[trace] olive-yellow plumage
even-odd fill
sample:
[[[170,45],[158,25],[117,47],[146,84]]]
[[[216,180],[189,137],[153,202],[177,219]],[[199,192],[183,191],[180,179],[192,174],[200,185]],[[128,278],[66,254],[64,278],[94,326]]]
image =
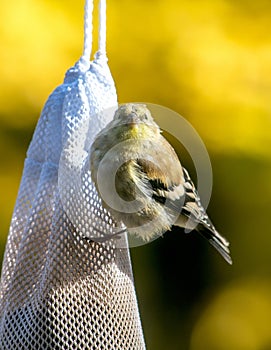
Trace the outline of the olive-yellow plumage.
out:
[[[232,263],[228,246],[228,241],[219,234],[211,222],[201,204],[200,199],[187,171],[183,168],[173,148],[162,135],[159,127],[154,121],[150,112],[144,104],[126,104],[120,106],[116,112],[113,119],[97,136],[91,148],[91,170],[92,178],[101,197],[103,204],[111,213],[115,219],[124,223],[129,233],[140,237],[144,240],[148,241],[170,229],[174,225],[197,230],[220,252],[227,262]]]

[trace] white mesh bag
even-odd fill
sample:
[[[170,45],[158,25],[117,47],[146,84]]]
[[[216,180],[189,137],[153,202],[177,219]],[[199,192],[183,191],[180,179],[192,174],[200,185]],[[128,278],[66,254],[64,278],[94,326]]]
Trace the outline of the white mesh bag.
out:
[[[11,224],[3,264],[0,289],[0,350],[75,349],[118,349],[122,350],[145,349],[126,237],[122,235],[120,239],[110,239],[105,244],[87,238],[112,233],[116,225],[111,217],[103,208],[91,180],[87,164],[88,150],[96,134],[112,118],[112,113],[101,114],[100,112],[117,106],[117,98],[114,83],[109,70],[105,53],[105,0],[100,2],[100,26],[99,49],[93,61],[89,62],[92,29],[91,25],[92,1],[86,2],[85,15],[85,44],[83,56],[67,73],[63,84],[50,95],[43,110],[27,153],[23,174]]]

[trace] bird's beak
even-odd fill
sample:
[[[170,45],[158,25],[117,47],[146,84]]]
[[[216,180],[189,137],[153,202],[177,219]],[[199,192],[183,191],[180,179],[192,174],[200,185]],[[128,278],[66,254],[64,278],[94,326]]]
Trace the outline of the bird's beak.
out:
[[[134,128],[138,126],[139,122],[140,122],[138,117],[136,113],[132,112],[128,115],[127,120],[127,124],[128,124],[132,127]]]

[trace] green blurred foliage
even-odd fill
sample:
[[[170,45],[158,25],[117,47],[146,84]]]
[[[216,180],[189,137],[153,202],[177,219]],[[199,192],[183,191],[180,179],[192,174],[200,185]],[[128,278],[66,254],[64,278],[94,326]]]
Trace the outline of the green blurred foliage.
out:
[[[143,101],[161,104],[178,112],[188,119],[201,136],[209,151],[212,162],[214,178],[213,192],[208,211],[219,230],[230,239],[234,264],[230,268],[208,244],[196,235],[185,235],[177,231],[167,233],[164,237],[146,246],[131,249],[137,290],[148,349],[235,350],[266,350],[271,348],[270,326],[271,302],[271,237],[269,223],[271,204],[271,131],[270,99],[271,85],[271,34],[270,30],[271,4],[270,0],[182,0],[110,0],[108,4],[108,50],[109,62],[116,84],[120,102]],[[83,1],[29,0],[2,0],[0,4],[0,73],[1,77],[0,96],[0,241],[2,254],[15,201],[27,148],[41,109],[49,94],[56,86],[62,83],[65,72],[81,55],[83,43]]]

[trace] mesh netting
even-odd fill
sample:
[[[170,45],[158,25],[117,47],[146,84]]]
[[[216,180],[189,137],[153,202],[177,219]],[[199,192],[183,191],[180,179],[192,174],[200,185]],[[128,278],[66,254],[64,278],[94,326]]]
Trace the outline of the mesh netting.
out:
[[[99,243],[85,237],[111,233],[115,225],[114,221],[103,208],[90,178],[89,169],[85,166],[88,155],[86,144],[90,145],[98,131],[111,119],[110,113],[100,115],[100,111],[117,105],[117,98],[113,81],[104,55],[96,55],[95,61],[89,62],[82,57],[77,64],[67,72],[64,83],[51,94],[43,110],[28,151],[21,183],[11,224],[3,264],[0,291],[0,349],[7,349],[91,349],[145,349],[137,303],[126,236],[122,235],[118,240],[111,239],[104,243]],[[77,189],[73,187],[72,174],[79,177],[81,188]],[[83,201],[77,194],[83,192]]]

